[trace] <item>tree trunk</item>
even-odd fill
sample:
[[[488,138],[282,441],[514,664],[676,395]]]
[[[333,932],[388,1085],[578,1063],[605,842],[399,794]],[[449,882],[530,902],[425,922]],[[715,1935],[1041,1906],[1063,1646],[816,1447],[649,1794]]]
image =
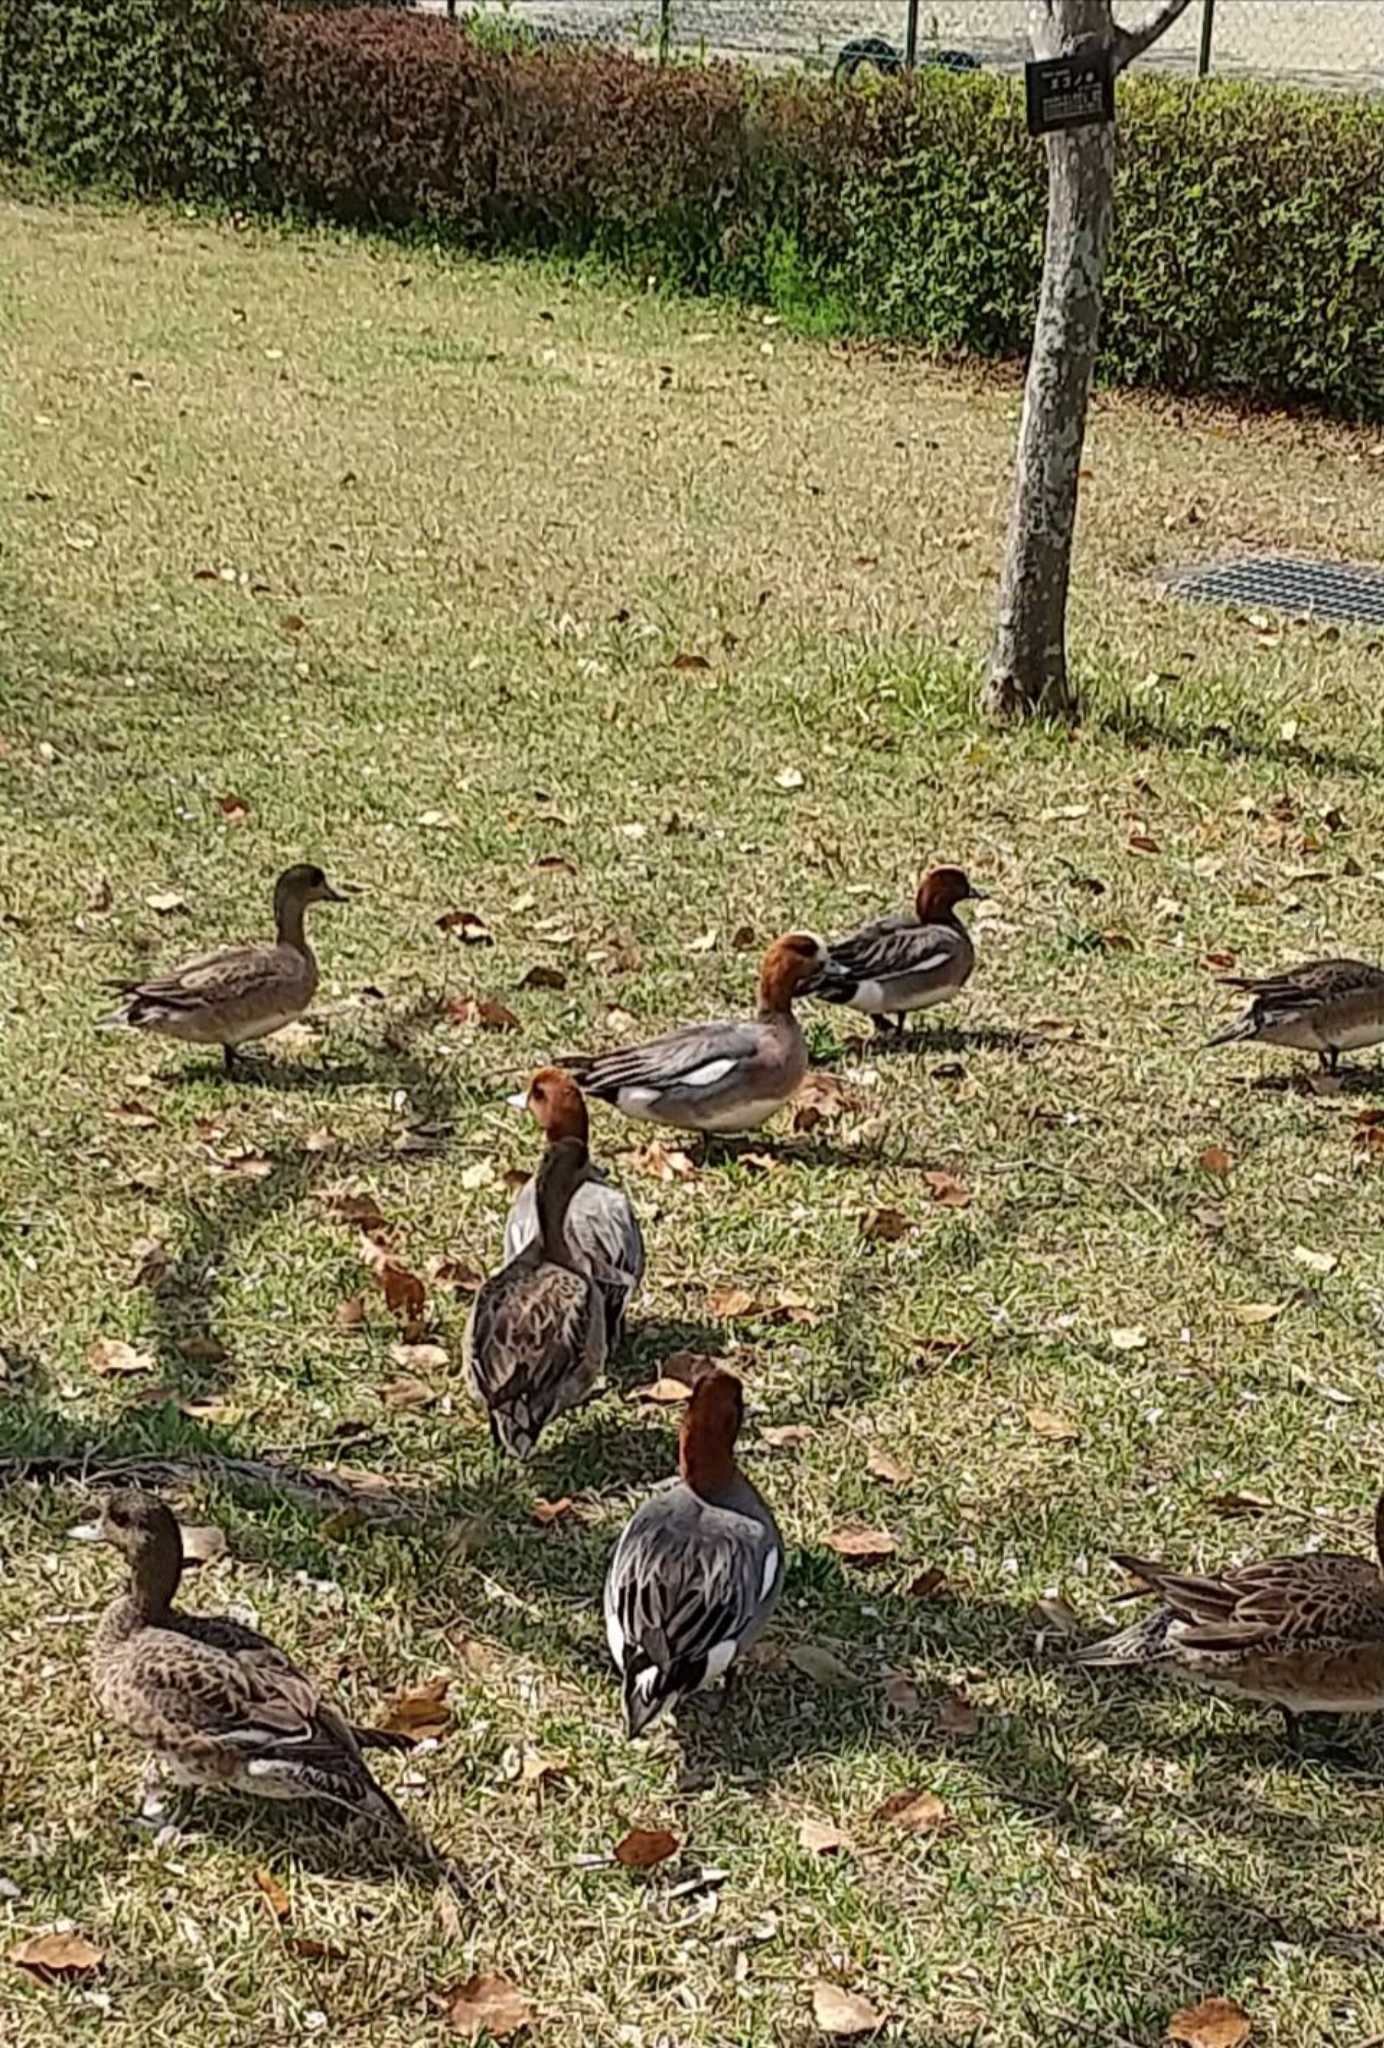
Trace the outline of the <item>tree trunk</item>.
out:
[[[1098,125],[1048,135],[1049,190],[1044,268],[1019,441],[1017,473],[1000,594],[997,636],[981,709],[1001,723],[1032,715],[1073,716],[1077,708],[1067,672],[1065,621],[1081,456],[1100,327],[1103,282],[1112,222],[1115,145],[1113,126]],[[1142,53],[1182,14],[1189,0],[1156,0],[1134,29],[1116,28],[1110,0],[1029,0],[1030,31],[1035,57],[1069,56],[1092,44],[1105,49],[1115,71]]]
[[[1019,440],[1017,472],[1000,593],[997,639],[982,703],[987,716],[1003,722],[1034,714],[1070,717],[1076,709],[1067,674],[1065,621],[1081,454],[1099,336],[1103,280],[1113,212],[1114,137],[1112,128],[1096,125],[1047,136],[1049,180],[1045,261]],[[1035,55],[1070,55],[1079,41],[1094,39],[1111,46],[1110,0],[1057,0],[1041,10],[1045,32],[1034,22]]]

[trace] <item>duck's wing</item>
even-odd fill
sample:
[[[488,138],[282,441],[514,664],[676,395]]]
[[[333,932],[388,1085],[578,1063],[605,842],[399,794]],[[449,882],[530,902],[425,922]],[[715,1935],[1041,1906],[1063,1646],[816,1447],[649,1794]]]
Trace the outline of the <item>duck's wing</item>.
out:
[[[1118,1555],[1115,1561],[1169,1610],[1168,1648],[1223,1651],[1305,1648],[1327,1642],[1384,1640],[1384,1581],[1376,1564],[1351,1554],[1311,1553],[1275,1558],[1212,1577],[1185,1573],[1145,1560]]]
[[[683,1026],[644,1043],[590,1056],[571,1056],[562,1061],[585,1092],[612,1102],[623,1092],[647,1093],[652,1100],[676,1091],[693,1101],[702,1091],[720,1091],[738,1074],[751,1070],[764,1054],[758,1029],[752,1020],[728,1020]]]
[[[272,944],[252,944],[218,949],[188,961],[163,976],[144,981],[120,984],[126,1001],[121,1021],[135,1024],[162,1016],[229,1007],[252,1006],[258,1000],[273,1000],[308,974],[307,962],[293,949]]]
[[[782,1570],[782,1547],[771,1522],[714,1507],[677,1482],[645,1503],[625,1529],[611,1563],[605,1597],[607,1634],[612,1656],[622,1675],[630,1733],[637,1734],[665,1705],[725,1672],[745,1638],[753,1633],[776,1594]]]
[[[178,1614],[177,1619],[179,1631],[244,1663],[266,1670],[286,1673],[310,1686],[311,1682],[277,1645],[256,1630],[229,1617]],[[349,1724],[352,1737],[359,1749],[406,1750],[414,1746],[412,1737],[390,1731]]]
[[[971,938],[959,924],[920,923],[905,914],[882,918],[830,944],[827,956],[839,979],[834,987],[815,976],[806,986],[803,993],[823,995],[827,1000],[851,1000],[850,984],[876,983],[886,992],[891,985],[906,986],[915,1000],[933,986],[940,990],[959,985],[968,977],[975,958]]]
[[[487,1409],[495,1437],[513,1456],[528,1457],[547,1421],[585,1396],[593,1384],[605,1357],[605,1313],[601,1296],[590,1277],[544,1261],[535,1243],[485,1283],[476,1298],[467,1328],[467,1363],[474,1388]]]
[[[248,1790],[262,1789],[271,1796],[321,1797],[405,1826],[397,1808],[368,1772],[347,1721],[275,1647],[238,1654],[181,1632],[151,1629],[132,1642],[129,1659],[115,1681],[122,1723],[137,1737],[159,1751],[206,1766]]]

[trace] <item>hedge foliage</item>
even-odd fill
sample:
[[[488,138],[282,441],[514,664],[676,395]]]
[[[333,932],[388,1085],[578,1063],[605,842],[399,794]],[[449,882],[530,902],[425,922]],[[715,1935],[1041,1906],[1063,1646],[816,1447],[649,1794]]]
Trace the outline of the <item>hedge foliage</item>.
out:
[[[142,194],[169,192],[426,235],[480,250],[530,249],[602,257],[680,287],[770,301],[804,325],[917,340],[936,350],[1020,354],[1030,331],[1041,258],[1045,168],[1012,79],[927,71],[859,92],[798,75],[766,77],[720,65],[658,67],[611,50],[531,46],[417,14],[261,5],[252,0],[0,0],[0,153],[68,179]],[[1143,76],[1122,80],[1117,230],[1107,298],[1102,370],[1120,382],[1319,405],[1348,416],[1384,419],[1384,103],[1295,89]]]

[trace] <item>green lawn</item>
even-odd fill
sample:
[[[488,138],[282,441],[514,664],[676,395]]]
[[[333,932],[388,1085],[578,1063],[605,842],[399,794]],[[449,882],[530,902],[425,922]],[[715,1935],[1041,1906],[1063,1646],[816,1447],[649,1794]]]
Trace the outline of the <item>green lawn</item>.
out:
[[[374,1472],[410,1509],[391,1525],[212,1474],[167,1489],[188,1520],[220,1524],[228,1550],[189,1581],[189,1605],[247,1607],[366,1720],[402,1689],[447,1674],[455,1724],[438,1749],[379,1769],[435,1840],[478,1874],[473,1912],[305,1820],[204,1800],[167,1843],[128,1826],[139,1763],[93,1718],[84,1665],[91,1618],[117,1585],[115,1557],[63,1543],[92,1497],[45,1477],[0,1494],[0,1872],[0,1945],[68,1920],[105,1952],[100,1976],[48,1986],[3,1966],[6,2042],[228,2047],[307,2038],[406,2048],[447,2034],[430,1996],[488,1969],[524,1988],[543,2044],[683,2048],[809,2043],[817,1978],[867,1997],[908,2048],[1155,2044],[1175,2009],[1223,1993],[1252,2013],[1255,2045],[1361,2044],[1384,2032],[1380,1789],[1286,1757],[1270,1715],[1070,1671],[1037,1602],[1060,1594],[1092,1632],[1112,1619],[1111,1546],[1210,1563],[1316,1542],[1362,1547],[1384,1467],[1384,1171],[1356,1120],[1382,1098],[1367,1056],[1339,1095],[1280,1085],[1307,1061],[1202,1041],[1230,1012],[1207,954],[1262,970],[1309,950],[1379,954],[1384,854],[1380,635],[1250,620],[1165,599],[1153,572],[1245,542],[1370,557],[1384,540],[1381,446],[1330,428],[1101,399],[1092,425],[1072,625],[1089,718],[1078,734],[988,735],[973,718],[1006,504],[1018,389],[879,351],[830,350],[725,310],[349,241],[5,203],[0,692],[0,1352],[0,1451],[110,1458],[197,1453]],[[846,1090],[838,1116],[662,1181],[639,1165],[641,1132],[598,1110],[594,1146],[637,1199],[651,1270],[607,1398],[553,1428],[527,1471],[497,1464],[457,1365],[467,1294],[430,1287],[426,1335],[452,1363],[405,1361],[335,1192],[372,1195],[406,1266],[496,1260],[510,1174],[535,1148],[504,1098],[546,1054],[748,1003],[757,947],[790,924],[840,928],[897,900],[928,856],[961,860],[990,892],[971,990],[912,1052],[875,1057],[860,1019],[814,1009],[814,1047]],[[633,1502],[670,1467],[676,1412],[630,1396],[681,1349],[722,1354],[747,1382],[746,1463],[783,1522],[792,1571],[772,1637],[736,1702],[627,1747],[598,1615],[605,1556]],[[324,977],[311,1027],[277,1043],[262,1082],[226,1085],[202,1054],[93,1032],[104,977],[265,927],[274,872],[306,857],[362,893],[315,916]],[[600,1861],[631,1825],[672,1830],[679,1854],[644,1877]],[[945,1802],[946,1828],[916,1835],[871,1816],[909,1787]],[[853,1567],[826,1540],[846,1521],[888,1530],[895,1554]],[[478,1031],[447,1012],[465,994],[508,1004],[518,1030]],[[88,1357],[102,1335],[150,1354],[145,1373],[102,1377]],[[494,945],[462,946],[436,919],[460,908],[484,918]],[[735,1286],[777,1313],[718,1319],[711,1297]],[[855,1682],[822,1686],[793,1657],[826,1649]],[[163,1274],[131,1286],[140,1238],[167,1249]],[[861,1234],[878,1205],[907,1213],[899,1242]],[[805,1816],[840,1829],[835,1855],[799,1845]],[[926,1173],[961,1179],[969,1206],[933,1201]],[[402,1371],[430,1382],[426,1405],[397,1405]],[[268,1912],[256,1871],[285,1886],[289,1919]],[[536,1790],[526,1756],[562,1763]],[[577,1503],[543,1527],[535,1501]]]

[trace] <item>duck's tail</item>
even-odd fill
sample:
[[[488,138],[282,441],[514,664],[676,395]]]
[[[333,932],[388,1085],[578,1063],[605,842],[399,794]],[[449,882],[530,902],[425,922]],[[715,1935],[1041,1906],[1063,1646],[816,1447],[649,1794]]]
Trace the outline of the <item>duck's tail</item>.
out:
[[[1240,1017],[1204,1042],[1209,1047],[1251,1039],[1258,1035],[1259,1019],[1253,1006]]]
[[[643,1733],[663,1711],[678,1699],[682,1689],[653,1662],[637,1654],[625,1668],[623,1676],[623,1696],[628,1736],[633,1739]]]

